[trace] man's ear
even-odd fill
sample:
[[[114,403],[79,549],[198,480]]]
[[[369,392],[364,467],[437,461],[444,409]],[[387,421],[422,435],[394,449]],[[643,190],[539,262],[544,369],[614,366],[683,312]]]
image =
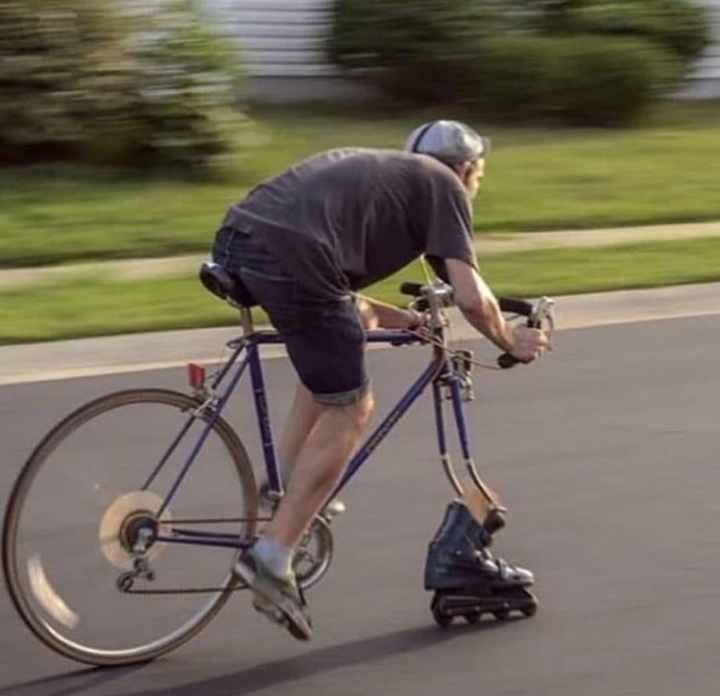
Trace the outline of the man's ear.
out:
[[[468,169],[470,164],[466,162],[465,163],[455,164],[452,165],[452,168],[463,183],[465,183],[467,177]]]

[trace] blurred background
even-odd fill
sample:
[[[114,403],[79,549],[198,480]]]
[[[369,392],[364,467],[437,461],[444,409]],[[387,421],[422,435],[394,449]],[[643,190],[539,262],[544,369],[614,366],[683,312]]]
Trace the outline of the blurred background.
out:
[[[0,344],[233,323],[235,314],[202,291],[194,272],[226,207],[259,181],[312,152],[336,146],[400,147],[411,128],[433,117],[461,118],[494,140],[485,185],[474,209],[481,269],[496,291],[509,294],[570,293],[720,280],[720,167],[720,0],[155,0],[151,1],[5,0],[0,6]],[[398,302],[397,281],[419,274],[413,266],[372,291],[379,297]],[[545,246],[541,232],[595,229],[594,237],[579,233],[561,245]]]

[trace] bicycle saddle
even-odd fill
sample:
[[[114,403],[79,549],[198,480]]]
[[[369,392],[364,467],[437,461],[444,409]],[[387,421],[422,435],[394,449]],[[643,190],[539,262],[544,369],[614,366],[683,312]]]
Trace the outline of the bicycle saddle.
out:
[[[213,294],[226,301],[230,300],[237,305],[245,307],[251,307],[258,304],[248,289],[237,276],[233,275],[221,266],[211,261],[204,261],[200,267],[199,278],[205,288]]]

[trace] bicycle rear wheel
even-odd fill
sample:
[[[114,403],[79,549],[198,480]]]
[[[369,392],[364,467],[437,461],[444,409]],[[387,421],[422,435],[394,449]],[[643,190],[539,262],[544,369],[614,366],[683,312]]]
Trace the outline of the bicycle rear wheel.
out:
[[[5,517],[2,542],[3,568],[11,598],[28,627],[49,647],[70,658],[93,665],[119,665],[151,660],[176,648],[198,633],[219,611],[237,585],[231,570],[235,549],[157,542],[149,549],[148,558],[154,579],[136,580],[132,589],[162,594],[124,593],[121,576],[134,567],[130,550],[137,521],[153,519],[162,533],[185,527],[252,538],[258,513],[258,497],[253,472],[243,445],[225,420],[217,420],[183,481],[166,511],[158,517],[158,509],[205,426],[207,416],[197,414],[198,401],[181,393],[154,389],[118,392],[89,403],[71,414],[46,435],[27,461],[11,494]],[[178,445],[148,486],[149,479],[173,441]],[[168,593],[164,591],[196,589],[196,593]]]

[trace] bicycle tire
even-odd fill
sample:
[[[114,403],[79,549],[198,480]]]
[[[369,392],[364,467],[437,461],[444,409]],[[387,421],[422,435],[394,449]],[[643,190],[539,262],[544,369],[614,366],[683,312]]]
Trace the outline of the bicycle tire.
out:
[[[118,666],[150,661],[179,647],[196,635],[218,614],[233,591],[237,580],[230,570],[221,587],[198,612],[175,631],[148,644],[120,650],[99,649],[76,643],[61,633],[39,614],[23,585],[17,558],[18,525],[26,499],[38,474],[51,455],[82,426],[115,409],[140,404],[165,405],[184,411],[191,411],[198,408],[199,402],[186,394],[162,389],[136,389],[112,393],[90,402],[74,411],[49,431],[31,454],[20,473],[11,492],[4,519],[2,538],[3,571],[12,602],[25,623],[38,639],[54,651],[77,661],[98,666]],[[224,419],[218,418],[212,429],[226,449],[237,473],[242,490],[240,500],[245,510],[245,533],[249,536],[254,535],[259,503],[255,478],[246,450],[235,432]]]

